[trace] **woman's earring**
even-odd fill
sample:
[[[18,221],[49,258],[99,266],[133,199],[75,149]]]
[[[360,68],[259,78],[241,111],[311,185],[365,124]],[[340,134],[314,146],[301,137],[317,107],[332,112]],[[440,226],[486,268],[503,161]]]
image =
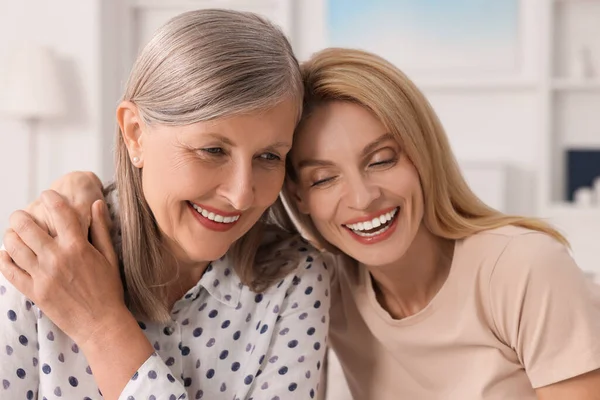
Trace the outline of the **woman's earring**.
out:
[[[135,164],[139,163],[140,160],[139,157],[133,157],[133,163]]]

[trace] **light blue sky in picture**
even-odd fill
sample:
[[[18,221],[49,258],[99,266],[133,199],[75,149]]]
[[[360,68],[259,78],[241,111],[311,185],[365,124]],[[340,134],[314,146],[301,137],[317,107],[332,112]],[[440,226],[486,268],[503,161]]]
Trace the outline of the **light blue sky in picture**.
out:
[[[327,0],[327,29],[329,46],[358,47],[373,51],[399,62],[403,59],[399,52],[410,53],[414,62],[423,64],[444,63],[451,67],[490,63],[497,57],[505,58],[514,56],[515,47],[518,40],[518,0]],[[408,59],[408,53],[404,58]]]

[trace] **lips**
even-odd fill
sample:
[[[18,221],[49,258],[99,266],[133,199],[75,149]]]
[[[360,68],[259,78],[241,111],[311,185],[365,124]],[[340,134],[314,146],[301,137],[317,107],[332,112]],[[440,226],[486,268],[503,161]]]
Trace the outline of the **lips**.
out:
[[[373,216],[364,217],[360,219],[355,219],[350,223],[343,224],[343,226],[355,232],[372,233],[384,228],[385,226],[389,225],[391,221],[395,218],[399,210],[399,206],[394,208],[380,211]]]
[[[352,223],[344,224],[344,227],[354,239],[363,244],[373,244],[387,239],[395,230],[397,223],[400,207],[396,207],[389,209],[380,211],[371,216],[361,218],[352,220]]]
[[[203,207],[194,203],[190,203],[193,208],[200,214],[204,217],[214,222],[228,224],[236,222],[240,218],[240,214],[227,213],[213,209],[209,209],[209,208],[205,206]]]
[[[207,229],[218,232],[224,232],[229,230],[234,227],[241,217],[241,213],[229,213],[206,206],[188,202],[188,207],[197,221]]]

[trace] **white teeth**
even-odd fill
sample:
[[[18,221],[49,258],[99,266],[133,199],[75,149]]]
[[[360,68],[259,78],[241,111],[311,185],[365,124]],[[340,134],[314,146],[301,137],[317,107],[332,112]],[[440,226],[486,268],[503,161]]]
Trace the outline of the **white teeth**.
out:
[[[381,230],[373,233],[367,234],[361,231],[371,230],[371,229],[380,227],[393,219],[398,211],[398,207],[390,212],[386,213],[374,218],[370,221],[366,221],[353,224],[345,225],[357,234],[361,234],[361,236],[371,236],[379,234],[388,229],[385,227]]]
[[[355,233],[360,236],[365,237],[371,237],[379,235],[383,233],[389,229],[389,226],[385,226],[385,227],[377,231],[372,233],[368,233],[357,231],[352,231]]]
[[[239,219],[240,215],[232,216],[223,216],[203,209],[195,204],[191,203],[194,209],[200,214],[204,217],[210,220],[221,223],[233,223]]]

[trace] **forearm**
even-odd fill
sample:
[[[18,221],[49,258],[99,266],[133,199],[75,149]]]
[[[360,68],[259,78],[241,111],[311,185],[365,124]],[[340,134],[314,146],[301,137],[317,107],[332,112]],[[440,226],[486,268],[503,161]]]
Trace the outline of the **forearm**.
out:
[[[119,313],[114,316],[114,320],[102,325],[85,343],[79,345],[86,356],[96,381],[105,399],[114,400],[118,399],[131,378],[153,353],[154,349],[139,327],[134,317],[129,313]]]

